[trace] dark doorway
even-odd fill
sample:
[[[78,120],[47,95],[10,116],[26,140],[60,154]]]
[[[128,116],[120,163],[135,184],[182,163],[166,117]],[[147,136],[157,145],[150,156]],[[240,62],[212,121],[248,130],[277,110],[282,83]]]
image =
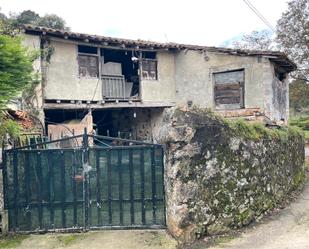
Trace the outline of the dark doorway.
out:
[[[101,49],[101,61],[103,65],[110,62],[116,63],[120,63],[121,65],[121,73],[124,77],[126,82],[132,82],[133,84],[131,95],[132,96],[138,97],[139,95],[139,64],[138,60],[139,56],[139,53],[135,51],[118,50],[108,49]]]

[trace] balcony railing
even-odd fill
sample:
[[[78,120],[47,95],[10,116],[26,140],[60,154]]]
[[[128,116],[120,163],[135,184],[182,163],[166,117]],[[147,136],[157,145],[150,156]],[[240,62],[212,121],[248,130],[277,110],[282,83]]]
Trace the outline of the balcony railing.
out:
[[[118,76],[102,75],[102,95],[104,99],[126,99],[130,98],[133,84],[132,82],[126,82],[124,76]]]

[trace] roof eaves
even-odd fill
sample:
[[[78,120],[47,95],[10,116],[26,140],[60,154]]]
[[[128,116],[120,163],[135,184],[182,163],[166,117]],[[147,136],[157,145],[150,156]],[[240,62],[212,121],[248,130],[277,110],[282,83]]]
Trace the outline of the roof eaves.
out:
[[[212,47],[197,45],[186,44],[172,43],[163,43],[151,41],[141,40],[126,39],[95,35],[86,34],[74,32],[63,30],[58,30],[44,27],[40,27],[31,25],[23,25],[22,27],[26,32],[47,35],[55,36],[61,38],[67,37],[67,39],[80,40],[92,42],[97,43],[103,43],[119,45],[123,45],[127,47],[147,48],[154,49],[171,49],[184,50],[184,49],[205,51],[210,52],[216,52],[234,55],[243,56],[265,56],[274,57],[287,65],[290,71],[296,70],[296,64],[289,59],[285,54],[279,51],[271,51],[249,50],[245,50],[228,48],[216,47]],[[271,60],[275,61],[274,59]]]

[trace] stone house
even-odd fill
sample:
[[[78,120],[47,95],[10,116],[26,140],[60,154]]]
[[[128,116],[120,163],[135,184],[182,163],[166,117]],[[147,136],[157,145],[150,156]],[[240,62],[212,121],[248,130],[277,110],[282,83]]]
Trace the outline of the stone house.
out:
[[[288,73],[296,68],[295,64],[283,53],[270,51],[247,51],[231,49],[171,43],[160,43],[148,41],[123,39],[84,34],[40,27],[24,26],[24,43],[28,46],[35,49],[43,49],[43,58],[36,60],[36,69],[42,74],[42,80],[37,90],[35,108],[39,111],[41,120],[46,124],[61,123],[76,119],[81,120],[90,109],[95,126],[94,127],[99,135],[130,137],[140,139],[155,140],[155,135],[160,128],[160,119],[165,108],[176,106],[196,106],[204,108],[209,108],[228,117],[245,117],[249,119],[259,118],[271,123],[286,122],[288,118]]]

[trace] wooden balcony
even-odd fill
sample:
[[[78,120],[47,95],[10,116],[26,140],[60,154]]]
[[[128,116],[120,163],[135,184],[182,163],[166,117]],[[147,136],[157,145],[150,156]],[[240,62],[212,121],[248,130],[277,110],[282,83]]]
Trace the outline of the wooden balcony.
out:
[[[131,95],[133,84],[132,82],[126,82],[124,76],[120,76],[102,75],[102,95],[103,99],[124,99],[122,100],[128,99],[132,96]]]

